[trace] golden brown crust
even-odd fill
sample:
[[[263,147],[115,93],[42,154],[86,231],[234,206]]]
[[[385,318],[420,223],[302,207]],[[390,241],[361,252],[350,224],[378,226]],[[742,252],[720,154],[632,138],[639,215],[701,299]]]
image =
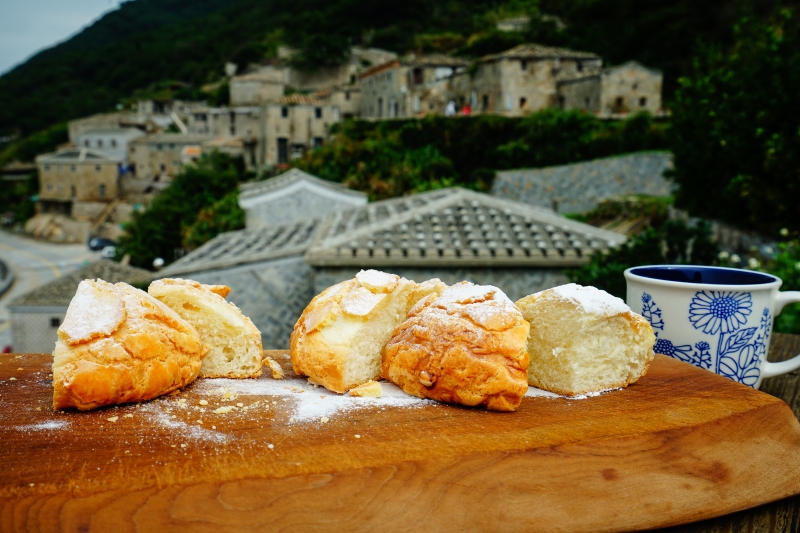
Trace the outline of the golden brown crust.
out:
[[[462,282],[447,289],[438,297],[434,294],[425,297],[414,306],[407,320],[398,327],[384,349],[381,375],[398,385],[407,393],[419,397],[472,406],[484,406],[488,409],[499,411],[514,411],[527,391],[527,369],[529,360],[526,348],[529,326],[518,309],[497,288]]]
[[[59,338],[53,354],[54,409],[71,407],[87,410],[106,405],[148,400],[185,386],[196,378],[208,347],[202,344],[196,330],[167,307],[144,292],[123,283],[112,285],[101,280],[83,280],[69,308],[64,323],[58,332]],[[97,317],[96,308],[113,314],[113,320]]]

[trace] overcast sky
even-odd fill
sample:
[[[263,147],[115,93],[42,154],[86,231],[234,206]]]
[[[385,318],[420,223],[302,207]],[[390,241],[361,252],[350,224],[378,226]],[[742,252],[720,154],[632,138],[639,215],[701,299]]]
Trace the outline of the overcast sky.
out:
[[[0,75],[23,62],[37,52],[63,41],[74,35],[97,19],[103,14],[118,7],[120,0],[0,0]]]

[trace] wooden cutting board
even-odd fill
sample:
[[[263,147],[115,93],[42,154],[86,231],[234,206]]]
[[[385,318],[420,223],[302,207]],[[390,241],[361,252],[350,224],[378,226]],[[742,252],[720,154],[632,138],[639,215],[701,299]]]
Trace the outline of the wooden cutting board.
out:
[[[294,377],[278,382],[266,374],[257,380],[199,380],[179,394],[144,404],[86,412],[52,412],[48,355],[0,356],[0,531],[197,531],[201,532],[276,531],[624,531],[673,525],[721,515],[800,493],[800,425],[787,405],[780,400],[663,356],[657,356],[647,376],[629,388],[583,399],[526,397],[517,413],[497,413],[414,400],[386,387],[390,397],[378,401],[336,396]],[[269,352],[288,370],[286,352]]]

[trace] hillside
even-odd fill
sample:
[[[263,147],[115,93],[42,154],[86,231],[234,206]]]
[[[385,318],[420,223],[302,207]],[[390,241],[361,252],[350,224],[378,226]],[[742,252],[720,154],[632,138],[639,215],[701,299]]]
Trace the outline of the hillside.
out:
[[[678,76],[690,68],[692,52],[698,39],[727,45],[731,37],[730,29],[738,14],[739,0],[710,0],[701,4],[687,0],[665,0],[644,3],[631,0],[408,0],[387,2],[383,0],[296,0],[290,3],[279,0],[131,0],[68,41],[40,53],[0,78],[0,100],[13,104],[0,107],[0,135],[17,132],[24,136],[70,119],[110,109],[137,91],[168,80],[184,82],[196,86],[219,79],[226,60],[242,65],[274,58],[278,44],[287,44],[302,50],[297,61],[307,68],[340,60],[352,44],[364,44],[398,51],[444,51],[473,57],[505,49],[527,40],[593,51],[615,64],[632,58],[665,71],[667,98]],[[493,30],[497,18],[530,13],[533,22],[528,33],[504,33]],[[562,30],[540,18],[540,13],[556,14],[567,26]],[[766,0],[755,0],[759,4],[774,5]]]

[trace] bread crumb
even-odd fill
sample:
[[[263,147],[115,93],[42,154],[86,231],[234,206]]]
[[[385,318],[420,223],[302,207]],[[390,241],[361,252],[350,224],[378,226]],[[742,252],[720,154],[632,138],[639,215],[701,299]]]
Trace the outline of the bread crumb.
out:
[[[23,370],[25,369],[23,367],[19,367],[16,369],[20,371]]]
[[[357,439],[360,439],[361,438],[360,434],[356,434],[353,436]]]
[[[264,358],[264,363],[271,369],[273,379],[278,379],[276,380],[284,379],[285,375],[281,367],[275,360],[268,356]]]
[[[327,417],[321,417],[320,422],[323,424],[327,423],[329,420],[329,418]]]
[[[184,443],[183,442],[180,446],[181,448],[185,448],[187,445]]]
[[[378,398],[382,397],[383,393],[382,387],[380,383],[372,380],[364,384],[352,389],[348,392],[349,395],[355,397],[373,397]]]
[[[118,421],[119,417],[118,416],[115,416],[107,418],[108,421],[114,423]]]
[[[37,411],[41,411],[41,407],[37,407],[36,410]]]
[[[235,406],[223,406],[213,411],[213,413],[218,414],[225,414],[230,412],[235,409]]]
[[[125,413],[124,418],[133,418],[133,414],[128,413],[130,414],[126,414]]]
[[[174,445],[169,445],[173,448],[176,448],[176,445],[172,444]]]
[[[202,424],[204,422],[200,419],[198,419],[197,422],[198,424]]]
[[[214,425],[212,425],[212,429],[215,430],[216,430],[216,426]]]
[[[268,449],[272,450],[273,448],[274,450],[274,445],[270,443],[270,444],[267,445]]]
[[[10,376],[9,381],[15,381],[18,380],[14,377],[11,377]]]
[[[244,404],[242,403],[237,403],[236,406],[242,408],[240,407],[244,407]]]
[[[132,453],[130,451],[130,450],[124,450],[126,451],[123,453],[128,454]]]
[[[204,406],[208,405],[208,401],[206,400],[201,400],[197,403],[200,403],[198,404]]]
[[[35,485],[35,483],[29,483],[30,488],[31,487],[34,487]]]

